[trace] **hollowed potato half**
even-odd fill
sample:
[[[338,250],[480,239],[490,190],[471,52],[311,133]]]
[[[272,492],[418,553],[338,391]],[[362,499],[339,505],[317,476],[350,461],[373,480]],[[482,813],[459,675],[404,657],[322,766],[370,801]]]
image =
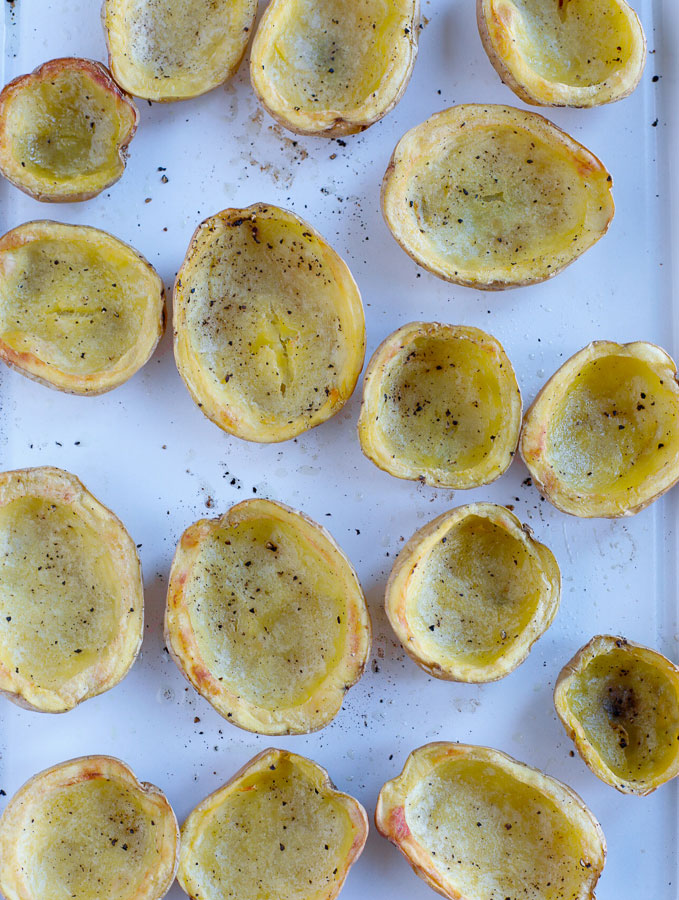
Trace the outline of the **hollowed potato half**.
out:
[[[614,213],[610,174],[592,153],[539,114],[504,106],[468,104],[442,111],[407,133],[396,147],[383,181],[382,206],[385,220],[396,240],[417,263],[444,280],[485,290],[498,290],[541,282],[557,274],[599,240],[607,230]]]
[[[564,784],[494,749],[443,742],[424,745],[411,753],[401,775],[385,784],[380,792],[375,815],[377,830],[399,848],[415,871],[430,887],[451,900],[480,900],[528,897],[543,900],[591,900],[605,861],[605,841],[600,826],[580,797]]]
[[[520,446],[521,454],[538,488],[551,503],[564,512],[583,517],[619,517],[639,512],[675,484],[679,478],[679,389],[675,364],[666,352],[650,343],[638,342],[623,345],[606,341],[597,341],[578,352],[556,372],[543,388],[525,415]]]
[[[174,101],[198,96],[225,82],[235,74],[244,55],[256,14],[257,0],[194,0],[189,4],[179,0],[105,0],[102,10],[102,18],[107,40],[111,72],[117,83],[132,95],[155,101]]]
[[[250,441],[273,442],[288,440],[321,423],[339,411],[352,394],[363,363],[365,351],[365,325],[361,296],[346,264],[312,227],[291,212],[268,205],[256,204],[246,209],[228,209],[206,220],[197,228],[176,281],[174,296],[175,359],[180,373],[200,410],[223,430]]]
[[[76,477],[57,468],[44,467],[0,473],[0,682],[0,691],[22,707],[44,712],[63,712],[115,686],[132,666],[141,644],[143,625],[143,584],[136,546],[120,521],[88,492]]]
[[[182,827],[182,844],[178,878],[180,885],[193,900],[331,900],[339,893],[350,868],[362,852],[368,832],[366,812],[354,797],[337,791],[323,768],[303,756],[271,748],[257,755],[222,787],[206,798],[192,811]]]
[[[139,114],[132,100],[121,91],[102,64],[87,59],[59,58],[45,63],[30,74],[18,77],[4,87],[0,95],[0,172],[17,187],[38,201],[57,202],[83,201],[95,196],[118,180],[124,172],[127,148],[136,130]]]
[[[68,225],[50,221],[36,221],[19,226],[0,238],[0,358],[23,374],[51,387],[74,394],[99,394],[121,385],[146,363],[163,333],[165,322],[164,287],[153,267],[131,247],[103,231],[91,227]]]
[[[158,900],[166,894],[174,880],[179,850],[179,832],[175,816],[164,794],[155,785],[139,782],[127,765],[109,756],[87,756],[56,765],[34,776],[11,799],[0,821],[0,891],[7,900],[62,900],[67,897],[89,900]]]
[[[647,795],[679,773],[679,669],[660,653],[621,638],[612,636],[596,636],[569,661],[559,674],[554,695],[555,707],[563,725],[586,764],[600,779],[624,793]]]
[[[646,57],[646,43],[643,30],[635,11],[623,0],[477,0],[477,21],[482,42],[492,64],[502,79],[524,102],[547,106],[593,107],[625,98],[634,90],[642,75]]]
[[[560,572],[554,556],[547,547],[533,539],[532,534],[509,510],[491,503],[474,503],[443,514],[415,533],[398,555],[386,587],[385,608],[391,625],[404,648],[416,663],[431,675],[448,680],[479,683],[497,680],[515,669],[527,656],[533,644],[549,627],[557,611],[560,597]]]
[[[521,418],[521,397],[513,368],[500,343],[492,336],[476,328],[432,323],[413,322],[400,328],[385,339],[372,356],[364,376],[363,400],[358,426],[362,452],[378,466],[396,477],[421,481],[433,486],[468,489],[492,482],[509,467],[516,448]]]
[[[297,133],[333,137],[360,132],[382,118],[398,103],[408,83],[417,54],[420,0],[299,0],[271,0],[257,30],[251,54],[251,77],[253,88],[267,111],[285,127]]]
[[[345,692],[361,677],[370,650],[371,624],[365,600],[354,569],[328,532],[309,518],[281,504],[266,500],[248,500],[235,506],[218,519],[196,521],[181,537],[171,569],[166,615],[166,639],[171,655],[191,683],[228,721],[247,730],[269,735],[311,732],[328,724],[339,711]]]

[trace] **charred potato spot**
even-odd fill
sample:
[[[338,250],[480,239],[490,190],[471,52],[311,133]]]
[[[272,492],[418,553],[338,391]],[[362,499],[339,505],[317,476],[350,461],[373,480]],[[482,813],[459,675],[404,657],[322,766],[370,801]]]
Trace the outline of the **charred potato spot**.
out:
[[[613,215],[609,173],[591,153],[542,117],[508,107],[468,105],[451,108],[434,116],[405,135],[396,148],[383,182],[382,202],[385,219],[396,240],[421,265],[445,280],[485,289],[499,289],[544,281],[572,262],[604,234]]]
[[[168,890],[174,878],[179,835],[175,817],[164,795],[151,785],[141,785],[125,765],[109,757],[88,757],[58,765],[34,777],[11,800],[0,822],[0,888],[7,900],[59,900],[66,894],[92,900],[102,895],[115,900],[159,900]]]
[[[250,761],[229,783],[201,803],[189,816],[182,829],[183,843],[178,879],[188,894],[201,900],[258,900],[263,897],[275,897],[283,900],[332,900],[340,890],[349,868],[361,852],[368,828],[364,810],[354,799],[333,789],[324,770],[309,760],[283,751],[269,750]]]
[[[93,197],[119,179],[125,167],[125,152],[136,128],[138,113],[133,103],[122,93],[101,64],[81,59],[59,59],[46,63],[33,73],[16,79],[5,87],[0,95],[0,172],[19,188],[40,201],[78,201]]]
[[[387,586],[385,605],[392,626],[407,651],[420,666],[434,676],[458,681],[481,682],[496,680],[507,674],[524,660],[533,644],[549,626],[557,610],[560,593],[560,578],[557,564],[550,551],[527,535],[518,519],[502,507],[481,503],[459,508],[443,515],[416,533],[399,554]]]
[[[7,233],[0,241],[0,357],[27,375],[53,387],[73,393],[95,394],[112,389],[125,381],[147,361],[164,330],[164,288],[155,270],[129,246],[97,229],[44,221],[28,223]]]
[[[167,101],[185,99],[207,92],[230,78],[236,71],[244,55],[256,13],[256,0],[194,0],[190,5],[173,0],[106,0],[102,14],[108,42],[111,71],[118,84],[133,95],[156,101]]]
[[[497,340],[479,329],[433,323],[411,323],[390,335],[377,350],[369,363],[364,380],[363,404],[358,427],[362,450],[376,464],[397,477],[422,480],[436,486],[468,488],[494,481],[509,466],[516,446],[521,408],[520,394],[511,364]]]
[[[588,766],[603,780],[625,793],[645,794],[676,775],[679,770],[679,671],[669,660],[657,653],[622,639],[607,636],[595,638],[562,670],[555,695],[557,712]]]
[[[0,474],[0,690],[21,705],[44,712],[61,712],[114,686],[124,677],[136,657],[141,641],[143,617],[143,588],[136,547],[120,522],[90,495],[75,477],[58,469],[38,468]]]
[[[638,511],[674,484],[679,476],[679,390],[674,363],[661,349],[642,343],[626,345],[598,342],[580,351],[551,378],[526,416],[521,441],[521,452],[530,470],[548,498],[563,511],[582,516],[620,516]]]
[[[445,897],[456,898],[538,896],[547,900],[590,897],[604,865],[605,846],[600,827],[583,802],[565,785],[492,749],[441,743],[422,747],[411,754],[401,775],[383,786],[378,802],[376,820],[378,830],[402,851],[418,875]]]
[[[369,651],[370,627],[366,604],[352,567],[325,531],[301,515],[270,501],[245,501],[221,519],[208,522],[196,546],[178,550],[171,575],[167,619],[170,643],[179,665],[195,686],[230,721],[247,729],[272,734],[304,732],[322,727],[338,712],[345,692],[361,675]]]
[[[417,51],[420,0],[394,0],[386,4],[378,0],[272,0],[258,28],[251,59],[251,76],[254,89],[269,112],[291,130],[301,133],[335,136],[361,131],[385,115],[398,102],[409,80]]]
[[[482,41],[492,63],[506,84],[524,101],[540,105],[590,107],[621,99],[631,93],[638,83],[644,67],[646,52],[645,38],[639,19],[625,0],[604,0],[595,4],[585,0],[547,0],[477,0],[477,15]]]
[[[359,292],[345,264],[313,229],[295,215],[273,207],[257,206],[242,210],[228,210],[204,222],[195,235],[175,287],[175,353],[179,369],[196,402],[214,423],[239,437],[262,442],[286,440],[326,420],[340,410],[353,391],[364,359],[365,338],[363,310]]]

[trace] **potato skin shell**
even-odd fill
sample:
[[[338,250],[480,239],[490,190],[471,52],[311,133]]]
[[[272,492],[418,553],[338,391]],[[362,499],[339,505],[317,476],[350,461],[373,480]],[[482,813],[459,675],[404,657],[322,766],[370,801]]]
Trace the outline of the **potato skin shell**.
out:
[[[113,377],[104,372],[80,376],[60,373],[57,379],[54,375],[54,367],[42,362],[38,356],[32,353],[15,351],[0,338],[0,357],[9,367],[30,379],[50,388],[71,394],[86,396],[97,396],[114,389],[124,383],[149,361],[164,333],[166,325],[166,308],[164,284],[154,268],[143,255],[134,248],[105,231],[88,226],[70,225],[50,220],[34,220],[14,228],[0,238],[0,282],[2,278],[2,254],[45,237],[62,237],[65,242],[70,237],[85,237],[128,250],[137,258],[157,287],[158,297],[158,312],[155,335],[149,345],[143,359],[136,361]]]
[[[21,820],[21,809],[28,801],[32,792],[38,791],[37,800],[50,793],[53,787],[66,786],[85,782],[99,777],[120,781],[133,791],[142,795],[156,806],[158,813],[166,822],[167,837],[161,855],[160,864],[167,869],[166,877],[152,894],[153,900],[160,900],[169,890],[175,878],[179,861],[180,841],[180,832],[175,814],[164,793],[153,784],[139,781],[127,764],[114,757],[102,755],[88,755],[59,763],[36,774],[25,783],[10,800],[0,819],[0,889],[8,900],[26,900],[6,882],[4,869],[11,857],[17,825]],[[138,891],[125,900],[137,900],[142,897],[149,900],[149,892]],[[11,874],[15,881],[21,877],[18,871]]]
[[[679,746],[675,752],[675,758],[672,764],[664,773],[652,779],[650,783],[637,783],[617,778],[592,746],[575,715],[570,712],[567,697],[568,689],[575,676],[585,668],[599,653],[606,653],[613,648],[630,650],[630,654],[637,653],[648,661],[652,660],[658,668],[662,667],[667,675],[673,677],[679,695],[679,668],[659,652],[619,636],[597,635],[584,645],[562,669],[558,675],[553,694],[555,710],[569,738],[573,741],[580,756],[595,776],[621,793],[639,796],[647,796],[679,774]]]
[[[560,571],[554,556],[547,546],[534,539],[532,531],[507,509],[494,504],[481,502],[459,507],[442,514],[414,533],[397,556],[386,586],[384,604],[386,614],[391,626],[404,649],[415,663],[429,675],[447,681],[467,683],[487,683],[497,681],[507,676],[526,660],[534,643],[539,640],[551,624],[559,608],[561,581]],[[533,618],[534,622],[541,620],[539,626],[522,640],[520,652],[512,654],[511,664],[507,665],[502,658],[472,673],[463,673],[454,669],[463,667],[449,666],[424,657],[413,644],[415,638],[403,611],[407,593],[407,584],[399,583],[409,570],[412,575],[421,561],[418,551],[430,536],[435,535],[445,523],[450,522],[451,528],[469,516],[480,516],[502,526],[507,532],[518,538],[523,536],[534,550],[551,584],[550,594],[542,598]]]
[[[615,81],[620,82],[615,90],[602,85],[580,88],[544,79],[529,67],[519,53],[514,53],[511,48],[514,41],[509,25],[495,12],[496,0],[476,0],[477,25],[482,43],[490,62],[504,84],[508,87],[525,103],[538,106],[553,107],[590,108],[625,99],[635,90],[641,80],[646,60],[647,46],[644,32],[636,12],[623,0],[619,0],[620,6],[626,9],[637,33],[636,53],[627,78],[618,75]],[[514,71],[509,66],[506,59],[507,54],[514,58]]]
[[[40,202],[76,202],[85,201],[98,195],[119,180],[123,174],[128,154],[128,147],[136,131],[139,121],[139,112],[133,101],[115,82],[107,69],[102,63],[84,58],[66,57],[49,60],[28,74],[17,77],[7,84],[0,93],[0,173],[17,188]],[[120,169],[95,187],[82,191],[56,191],[23,183],[13,172],[14,166],[10,166],[9,147],[5,128],[6,110],[14,94],[30,87],[31,83],[47,80],[68,69],[82,72],[114,96],[117,111],[125,110],[132,118],[127,131],[117,145],[117,149],[120,162]]]

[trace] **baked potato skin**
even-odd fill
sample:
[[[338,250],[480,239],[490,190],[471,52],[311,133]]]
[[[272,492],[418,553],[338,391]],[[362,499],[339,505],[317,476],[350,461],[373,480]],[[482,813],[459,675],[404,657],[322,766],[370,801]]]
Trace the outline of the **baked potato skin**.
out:
[[[619,636],[597,635],[581,648],[559,673],[554,690],[554,703],[557,714],[568,736],[572,740],[585,764],[599,779],[624,794],[646,796],[679,774],[679,668],[658,652]],[[571,690],[576,688],[578,676],[584,675],[590,663],[617,653],[620,658],[626,657],[625,667],[627,676],[637,662],[648,665],[660,672],[666,685],[671,685],[675,701],[675,717],[670,738],[673,750],[670,760],[654,774],[635,778],[621,776],[612,769],[605,755],[589,737],[581,719],[572,706],[569,695]],[[643,716],[643,698],[636,696],[634,687],[621,689],[619,697],[613,696],[612,712],[606,711],[616,728],[616,736],[622,734],[620,747],[627,746],[630,739],[625,729],[626,706],[640,707],[638,714]],[[652,701],[654,714],[666,707],[655,690]],[[611,662],[611,675],[617,665]],[[650,728],[649,724],[641,722],[639,726]],[[611,677],[610,691],[616,681]]]
[[[629,27],[634,36],[633,51],[625,66],[607,76],[605,81],[597,84],[578,86],[544,78],[532,69],[518,48],[513,26],[515,18],[522,18],[512,0],[477,0],[476,4],[478,28],[482,43],[490,61],[502,81],[525,103],[539,106],[589,108],[624,99],[636,89],[643,73],[646,59],[646,38],[638,17],[632,8],[623,0],[615,0],[616,5],[624,12]]]
[[[387,87],[373,92],[353,109],[301,109],[274,82],[266,73],[267,54],[285,24],[285,13],[293,4],[311,6],[316,3],[319,8],[330,7],[336,14],[335,24],[339,24],[344,16],[340,3],[328,0],[311,0],[305,4],[300,0],[271,0],[258,26],[252,48],[250,71],[252,87],[263,107],[283,127],[299,135],[335,138],[360,133],[391,112],[403,96],[411,76],[418,50],[420,23],[420,0],[390,0],[390,5],[397,3],[403,7],[404,27],[398,34],[399,44],[392,49],[392,62],[383,77]],[[357,4],[366,0],[351,0]],[[394,84],[389,84],[390,76]]]
[[[490,291],[498,291],[540,283],[550,279],[574,262],[607,232],[614,215],[614,205],[611,193],[612,178],[601,161],[590,151],[565,132],[539,114],[501,105],[463,104],[438,113],[405,134],[395,148],[382,181],[381,204],[383,217],[396,242],[417,264],[441,279],[467,287]],[[445,256],[419,237],[421,231],[412,212],[415,201],[408,198],[412,180],[411,173],[424,160],[427,166],[448,138],[459,137],[463,128],[466,140],[474,127],[482,129],[495,128],[498,135],[507,129],[514,134],[527,133],[545,147],[550,145],[555,157],[560,153],[569,159],[582,187],[588,185],[600,192],[600,200],[590,203],[589,215],[593,222],[582,224],[578,246],[569,236],[566,249],[541,259],[537,252],[531,262],[522,262],[517,273],[516,262],[498,263],[495,272],[473,265],[465,266],[446,260]],[[521,168],[525,175],[533,161],[521,159],[514,168],[512,178],[519,178]],[[562,187],[556,187],[562,199],[567,196]],[[502,153],[497,157],[504,162]],[[463,190],[465,196],[471,192]]]
[[[175,0],[104,0],[101,13],[108,51],[109,67],[116,82],[131,95],[156,102],[173,102],[200,96],[228,81],[238,70],[245,54],[257,11],[257,0],[213,1],[191,4],[190,20],[181,21],[184,5]],[[147,60],[134,53],[134,33],[148,30],[146,19],[150,19],[162,31],[164,19],[173,21],[173,46],[158,46],[157,57]],[[165,57],[173,53],[178,58],[184,55],[181,75],[167,76]],[[209,42],[210,26],[221,31],[221,50],[214,59],[215,51]],[[204,29],[206,44],[200,53],[195,53],[196,26]],[[186,75],[187,61],[199,70]]]
[[[585,518],[616,518],[634,515],[642,511],[679,482],[679,449],[675,453],[667,465],[671,473],[660,483],[642,491],[637,487],[636,495],[628,499],[611,497],[609,490],[589,495],[577,493],[562,485],[547,457],[549,411],[563,395],[559,384],[564,379],[568,385],[588,363],[610,355],[619,355],[641,360],[660,373],[676,395],[675,403],[679,404],[678,374],[675,362],[662,348],[647,342],[633,342],[625,344],[601,340],[592,342],[565,362],[542,388],[524,415],[519,444],[519,452],[540,492],[561,512]],[[675,414],[679,423],[679,405]]]
[[[139,781],[127,764],[113,757],[100,755],[88,755],[57,764],[35,775],[24,784],[10,800],[0,819],[0,891],[7,900],[40,900],[44,895],[33,893],[27,881],[25,869],[18,854],[18,838],[31,828],[27,820],[34,806],[39,811],[40,804],[63,788],[83,786],[96,780],[106,781],[119,785],[145,807],[151,826],[158,829],[156,840],[157,862],[156,871],[148,873],[137,890],[129,894],[113,895],[110,900],[160,900],[170,888],[174,880],[179,859],[180,833],[175,814],[163,792],[153,784]],[[97,900],[98,891],[93,887],[91,896],[82,900]]]
[[[12,258],[16,251],[44,241],[52,245],[60,240],[66,255],[72,242],[101,250],[101,257],[105,258],[107,249],[125,256],[128,264],[138,263],[138,282],[148,281],[148,308],[142,328],[134,345],[107,370],[95,371],[84,375],[61,370],[53,364],[43,359],[38,352],[16,350],[0,335],[0,359],[13,369],[28,378],[48,387],[72,394],[94,396],[110,391],[124,383],[149,360],[165,330],[166,320],[165,289],[162,281],[153,267],[138,251],[104,231],[87,226],[74,226],[48,220],[36,220],[17,227],[0,237],[0,316],[2,312],[3,287],[12,291]]]
[[[200,520],[187,528],[180,539],[171,568],[164,624],[165,642],[169,653],[182,673],[198,692],[229,722],[247,731],[270,735],[305,734],[319,730],[327,725],[339,712],[345,694],[362,676],[369,658],[372,635],[372,625],[360,583],[353,567],[327,530],[305,515],[281,503],[267,500],[245,500],[233,507],[223,516],[209,520]],[[337,568],[346,585],[346,591],[350,634],[340,664],[315,689],[305,702],[289,708],[270,708],[250,701],[211,671],[200,650],[185,589],[203,546],[213,533],[224,526],[235,526],[268,516],[296,526],[333,571]]]
[[[594,900],[594,889],[604,867],[606,854],[606,845],[601,826],[579,796],[566,785],[523,763],[518,762],[506,754],[490,748],[446,742],[436,742],[419,747],[410,754],[400,775],[384,784],[379,794],[375,812],[375,824],[380,834],[396,846],[406,859],[415,873],[435,891],[450,900],[471,900],[479,894],[466,894],[463,887],[437,869],[437,862],[427,846],[420,842],[409,826],[407,819],[407,803],[412,790],[423,779],[434,774],[438,766],[454,762],[474,761],[484,764],[489,771],[496,770],[505,773],[518,784],[527,785],[543,794],[547,802],[560,807],[564,818],[572,828],[577,828],[583,847],[582,876],[578,893],[565,893],[555,880],[551,893],[545,895],[545,900]],[[541,847],[540,830],[536,829],[536,846]],[[513,853],[513,862],[516,867],[523,862]],[[481,788],[479,798],[484,795]]]
[[[560,569],[551,550],[533,538],[532,530],[505,508],[491,503],[474,503],[445,512],[417,531],[405,544],[397,557],[389,577],[385,592],[385,611],[391,626],[404,649],[415,663],[431,676],[448,681],[470,683],[487,683],[499,680],[514,671],[527,657],[534,643],[542,636],[552,623],[559,607],[561,587]],[[508,653],[485,665],[445,659],[432,648],[425,647],[414,631],[406,612],[411,580],[415,578],[416,570],[426,569],[427,557],[436,545],[434,541],[448,540],[451,531],[471,517],[480,517],[502,528],[509,536],[528,549],[544,583],[544,590],[530,622],[515,645],[509,647]]]
[[[125,169],[128,147],[136,131],[139,120],[139,111],[129,96],[119,88],[104,65],[88,59],[68,57],[51,60],[36,68],[32,73],[17,77],[5,86],[0,94],[0,172],[16,187],[36,200],[43,202],[77,202],[91,199],[119,180]],[[9,113],[14,100],[25,91],[58,78],[66,72],[81,76],[106,93],[112,101],[118,124],[114,151],[117,158],[108,175],[91,175],[91,183],[78,187],[69,183],[59,184],[59,179],[34,177],[27,173],[21,161],[14,159],[12,152],[13,131],[9,130]],[[71,180],[77,183],[78,177]]]
[[[177,878],[181,887],[192,900],[198,900],[198,892],[195,887],[192,872],[198,863],[191,865],[193,852],[201,837],[201,818],[209,816],[230,794],[252,789],[241,783],[247,780],[250,785],[259,773],[266,774],[286,763],[296,768],[302,777],[308,779],[319,795],[331,797],[343,805],[354,831],[354,837],[341,869],[326,892],[321,889],[313,894],[314,900],[333,900],[339,893],[351,867],[362,853],[369,831],[367,815],[362,805],[354,798],[337,790],[325,769],[308,758],[283,750],[269,748],[257,754],[243,766],[221,787],[200,802],[188,816],[181,829],[182,844],[179,868]]]
[[[115,640],[100,657],[96,665],[86,668],[64,682],[58,689],[42,687],[11,664],[8,658],[0,662],[0,693],[22,708],[38,712],[54,713],[67,712],[80,703],[113,687],[123,679],[135,661],[142,643],[144,603],[141,567],[135,544],[118,518],[91,495],[78,479],[69,473],[53,467],[40,467],[0,473],[0,509],[18,499],[36,497],[49,500],[52,504],[70,506],[78,517],[95,526],[102,542],[108,545],[118,567],[117,576],[120,580],[124,595],[129,601],[121,618]]]

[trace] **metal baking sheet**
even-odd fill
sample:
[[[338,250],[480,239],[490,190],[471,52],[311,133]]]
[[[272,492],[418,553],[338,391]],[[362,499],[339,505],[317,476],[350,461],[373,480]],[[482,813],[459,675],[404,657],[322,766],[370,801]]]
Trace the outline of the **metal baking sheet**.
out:
[[[527,473],[518,458],[505,476],[488,488],[455,494],[397,480],[377,470],[359,451],[355,430],[360,391],[337,417],[293,442],[258,447],[221,434],[195,407],[176,372],[168,334],[151,361],[128,384],[101,398],[79,398],[53,392],[3,368],[0,372],[1,461],[4,468],[52,464],[71,470],[124,521],[141,548],[146,590],[145,640],[140,658],[122,685],[63,716],[37,715],[4,702],[0,710],[0,807],[28,776],[58,761],[93,752],[113,753],[166,791],[180,818],[257,752],[272,743],[308,755],[328,768],[336,784],[359,797],[371,815],[381,783],[399,772],[409,751],[430,740],[448,739],[494,746],[561,779],[581,794],[603,824],[610,853],[596,896],[677,900],[677,783],[643,799],[622,796],[598,781],[575,754],[555,716],[551,696],[559,667],[596,632],[621,633],[679,659],[676,552],[678,490],[629,521],[586,521],[559,514],[524,482]],[[3,181],[0,185],[0,225],[3,230],[40,217],[103,227],[143,251],[170,287],[196,224],[221,208],[266,200],[294,210],[315,225],[347,260],[361,288],[366,310],[369,354],[394,327],[417,318],[480,326],[500,338],[515,366],[526,406],[547,377],[570,355],[594,338],[649,339],[678,354],[676,320],[679,175],[675,154],[679,143],[678,18],[674,0],[637,0],[650,45],[646,74],[632,98],[598,110],[547,110],[547,115],[594,151],[613,173],[617,213],[608,236],[551,283],[492,295],[449,285],[420,270],[394,243],[379,213],[379,184],[391,152],[400,135],[425,117],[455,103],[474,101],[523,105],[498,80],[480,45],[471,0],[432,0],[424,3],[420,51],[410,86],[396,110],[362,135],[339,140],[297,137],[282,130],[257,106],[244,64],[233,82],[196,100],[169,105],[140,103],[141,123],[123,179],[95,200],[73,205],[40,205]],[[272,740],[231,727],[187,685],[164,649],[161,624],[170,561],[179,535],[189,523],[256,494],[298,507],[328,527],[358,568],[375,623],[372,662],[333,723],[317,734]],[[555,623],[517,672],[490,686],[455,685],[431,679],[402,654],[382,612],[383,590],[394,556],[413,531],[449,507],[482,498],[511,506],[555,552],[563,571],[563,600]],[[5,3],[5,81],[53,57],[75,54],[105,60],[98,0],[17,0]],[[433,894],[373,828],[364,853],[348,878],[342,897],[357,900],[370,893],[398,900],[425,900]],[[171,900],[184,896],[175,884]]]

